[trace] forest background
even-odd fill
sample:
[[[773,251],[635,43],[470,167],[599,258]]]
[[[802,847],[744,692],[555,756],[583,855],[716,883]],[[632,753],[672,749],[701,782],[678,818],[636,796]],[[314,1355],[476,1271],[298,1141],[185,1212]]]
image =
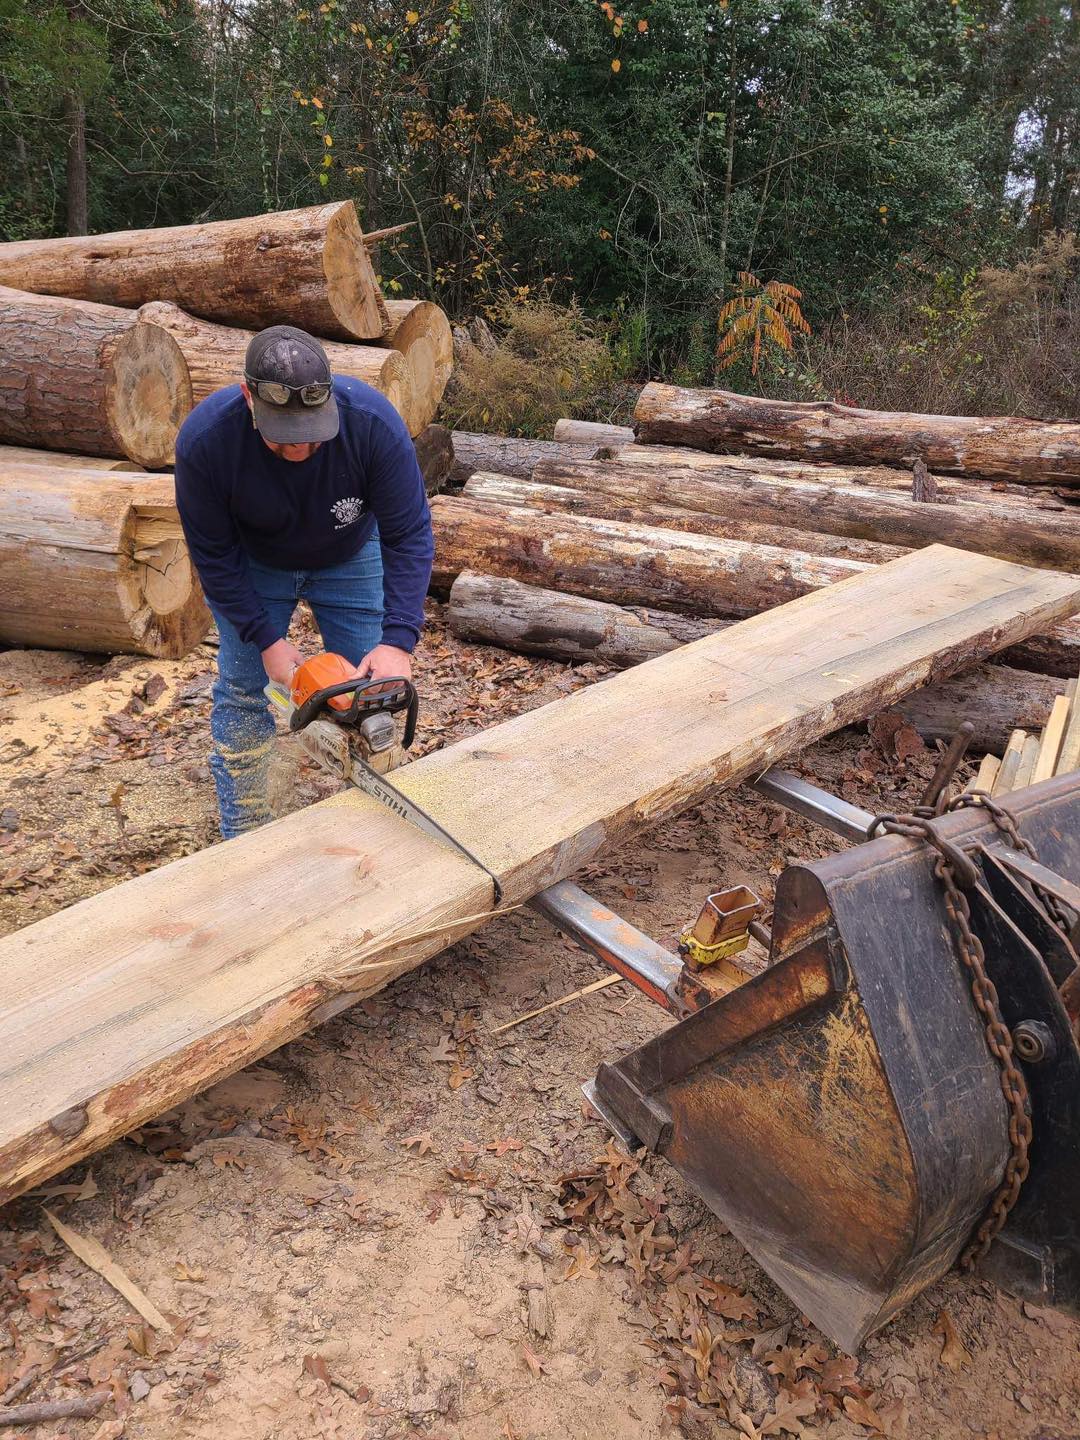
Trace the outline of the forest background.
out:
[[[1080,7],[1048,0],[726,0],[323,0],[0,0],[0,235],[9,239],[185,223],[354,198],[365,229],[414,222],[377,257],[387,293],[436,299],[459,321],[483,316],[501,343],[459,368],[450,417],[472,427],[542,434],[559,414],[624,420],[636,385],[649,376],[773,395],[927,411],[1080,417]]]

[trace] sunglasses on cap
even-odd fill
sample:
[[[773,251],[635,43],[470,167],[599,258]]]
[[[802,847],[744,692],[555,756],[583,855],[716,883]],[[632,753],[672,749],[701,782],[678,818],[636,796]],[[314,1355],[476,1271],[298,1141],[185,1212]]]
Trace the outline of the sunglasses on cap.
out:
[[[245,380],[260,400],[275,406],[286,406],[293,395],[298,395],[302,405],[309,407],[317,407],[326,403],[332,392],[331,382],[319,382],[296,386],[277,381],[260,380],[245,373]]]

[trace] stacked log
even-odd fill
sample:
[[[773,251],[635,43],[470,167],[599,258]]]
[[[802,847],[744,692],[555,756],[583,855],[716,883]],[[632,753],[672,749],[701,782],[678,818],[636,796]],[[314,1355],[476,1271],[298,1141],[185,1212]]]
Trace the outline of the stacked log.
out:
[[[178,658],[188,653],[206,634],[211,620],[190,562],[176,509],[171,476],[4,463],[0,466],[0,641],[10,644]]]
[[[140,321],[136,312],[86,301],[41,296],[0,287],[0,442],[108,457],[124,457],[147,469],[171,464],[177,430],[192,404],[192,387],[187,365],[178,344],[166,331]]]
[[[386,302],[390,325],[383,342],[403,357],[407,373],[408,398],[403,412],[412,435],[417,435],[433,421],[452,372],[454,360],[452,330],[446,314],[437,304],[423,300],[392,300]]]
[[[157,301],[142,306],[137,313],[140,321],[161,327],[175,340],[186,360],[191,378],[193,398],[196,403],[223,386],[236,383],[243,378],[245,354],[253,332],[211,323],[189,315],[172,303]],[[333,373],[358,379],[380,391],[407,421],[414,407],[410,376],[404,359],[393,349],[323,341],[323,345]]]
[[[1048,423],[1020,417],[960,417],[863,410],[828,402],[785,402],[715,390],[692,390],[664,384],[645,385],[635,410],[635,429],[639,442],[684,445],[715,452],[737,451],[801,459],[878,463],[909,468],[919,459],[932,471],[979,479],[1080,487],[1080,422]]]
[[[0,467],[9,464],[23,464],[44,465],[54,468],[98,469],[106,471],[135,472],[141,471],[142,467],[132,461],[114,458],[79,455],[57,451],[5,445],[0,447]]]
[[[43,294],[135,307],[154,300],[169,300],[196,316],[255,330],[279,323],[290,323],[318,336],[347,341],[380,339],[389,329],[389,316],[371,264],[353,202],[345,201],[286,212],[183,226],[0,244],[0,283]]]
[[[602,447],[595,444],[586,447],[552,441],[506,437],[455,430],[452,434],[454,450],[454,463],[449,476],[449,484],[456,489],[462,487],[472,474],[480,471],[529,480],[537,465],[544,461],[593,459]]]
[[[456,578],[450,592],[449,617],[452,632],[462,639],[576,664],[593,663],[620,668],[637,665],[734,622],[687,617],[644,607],[624,607],[523,584],[516,580],[464,571]],[[927,741],[952,738],[961,719],[970,719],[974,726],[973,749],[1000,753],[1016,725],[1036,730],[1045,724],[1056,697],[1064,691],[1065,681],[1000,665],[982,664],[950,679],[909,695],[895,707]]]
[[[629,427],[564,418],[556,423],[552,436],[556,442],[578,444],[587,444],[596,447],[611,447],[633,443],[634,433]]]

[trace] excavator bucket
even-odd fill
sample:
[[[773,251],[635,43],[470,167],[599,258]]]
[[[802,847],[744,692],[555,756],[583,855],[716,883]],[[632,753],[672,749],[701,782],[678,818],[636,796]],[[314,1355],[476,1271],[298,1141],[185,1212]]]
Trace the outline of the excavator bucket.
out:
[[[865,1339],[953,1264],[977,1228],[1002,1179],[1011,1144],[1001,1074],[973,1002],[969,974],[958,958],[932,851],[925,843],[887,834],[819,862],[790,867],[777,882],[769,968],[598,1073],[589,1095],[616,1132],[665,1156],[795,1302],[840,1348],[853,1353]],[[981,878],[968,894],[972,920],[1029,1088],[1032,1124],[1031,1169],[1008,1221],[983,1262],[983,1272],[1025,1297],[1077,1311],[1080,1299],[1080,1060],[1075,1028],[1080,995],[1074,928],[1080,909],[1080,773],[1009,794],[1003,803],[1038,856],[1037,864],[1011,846],[984,810],[965,808],[935,822],[940,834],[975,858]],[[1049,924],[1039,896],[1054,894],[1067,933]]]

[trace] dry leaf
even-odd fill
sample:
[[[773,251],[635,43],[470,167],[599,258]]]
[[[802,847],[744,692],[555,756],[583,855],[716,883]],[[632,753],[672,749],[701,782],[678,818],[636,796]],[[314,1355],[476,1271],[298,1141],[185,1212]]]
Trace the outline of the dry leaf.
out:
[[[773,1411],[761,1422],[760,1431],[761,1436],[779,1435],[786,1433],[801,1437],[805,1431],[801,1421],[815,1413],[818,1407],[816,1398],[812,1396],[796,1395],[785,1389],[781,1389],[775,1403]]]
[[[510,1151],[521,1151],[524,1147],[524,1142],[518,1139],[509,1138],[490,1142],[484,1146],[486,1151],[491,1152],[500,1157]]]
[[[112,1258],[101,1244],[93,1238],[80,1235],[58,1220],[48,1209],[43,1207],[44,1212],[55,1232],[74,1254],[125,1298],[147,1323],[168,1334],[172,1334],[172,1327],[144,1293]]]
[[[820,1387],[823,1391],[840,1397],[845,1391],[863,1396],[868,1392],[858,1382],[856,1377],[857,1361],[849,1356],[841,1356],[826,1363],[822,1372]]]
[[[474,1077],[476,1071],[456,1063],[451,1067],[448,1077],[448,1085],[450,1089],[456,1091],[468,1080]]]
[[[322,1356],[315,1354],[310,1354],[304,1357],[303,1364],[303,1371],[320,1380],[329,1387],[331,1382],[326,1361]]]
[[[546,1366],[540,1357],[527,1342],[523,1341],[519,1343],[519,1352],[522,1359],[532,1373],[534,1377],[538,1378],[545,1372]]]
[[[868,1400],[857,1396],[849,1395],[844,1397],[843,1406],[846,1415],[856,1423],[872,1431],[882,1435],[886,1435],[885,1422],[881,1416]]]
[[[177,1261],[174,1267],[174,1278],[181,1282],[200,1283],[206,1280],[205,1273],[201,1268],[188,1266],[185,1262]]]
[[[400,1141],[401,1147],[409,1149],[415,1147],[417,1155],[424,1156],[433,1149],[433,1138],[431,1132],[425,1132]]]
[[[972,1365],[972,1356],[960,1339],[948,1310],[944,1308],[940,1313],[931,1333],[942,1337],[942,1347],[940,1357],[940,1362],[955,1373],[965,1366],[970,1369]]]
[[[83,1181],[79,1185],[71,1184],[59,1185],[29,1192],[31,1197],[49,1200],[60,1198],[67,1198],[76,1203],[95,1197],[100,1192],[89,1169]]]

